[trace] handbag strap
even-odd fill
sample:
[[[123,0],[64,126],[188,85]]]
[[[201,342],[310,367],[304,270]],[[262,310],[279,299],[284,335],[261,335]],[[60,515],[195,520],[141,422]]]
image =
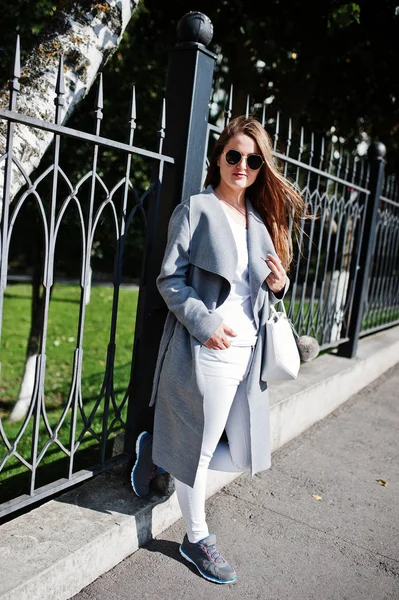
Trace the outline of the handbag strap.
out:
[[[277,313],[276,306],[281,305],[282,309],[282,311],[286,317],[288,320],[288,318],[283,300],[281,299],[279,299],[277,303],[274,304],[276,305],[270,304],[269,310],[270,308],[270,312],[274,314]]]
[[[284,299],[279,299],[277,303],[274,305],[270,304],[270,313],[276,316],[277,312],[275,306],[281,305],[282,309],[281,313],[282,312],[287,320],[292,330],[294,336],[298,341],[299,337],[299,336],[295,329],[295,328],[292,322],[288,317],[283,300]]]

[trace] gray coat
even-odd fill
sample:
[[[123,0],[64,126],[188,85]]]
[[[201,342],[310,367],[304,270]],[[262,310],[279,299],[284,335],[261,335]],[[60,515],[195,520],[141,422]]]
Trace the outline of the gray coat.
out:
[[[193,486],[199,461],[204,425],[203,406],[204,379],[199,366],[199,349],[211,337],[223,320],[214,310],[225,301],[229,293],[237,262],[237,249],[226,215],[211,186],[205,190],[177,206],[170,220],[168,239],[160,275],[157,280],[158,288],[169,309],[160,346],[151,401],[155,406],[153,457],[154,462],[188,485]],[[270,467],[269,409],[267,384],[262,375],[265,356],[265,325],[269,311],[269,302],[275,303],[277,299],[269,290],[265,280],[270,271],[264,260],[268,253],[276,254],[271,238],[262,220],[249,201],[247,201],[248,231],[249,278],[253,310],[258,336],[251,367],[247,381],[247,392],[250,410],[251,436],[251,474]]]

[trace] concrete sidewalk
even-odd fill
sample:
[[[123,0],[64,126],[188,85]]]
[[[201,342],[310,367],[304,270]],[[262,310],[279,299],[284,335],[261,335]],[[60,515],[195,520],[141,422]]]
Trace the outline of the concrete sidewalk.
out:
[[[245,474],[208,500],[207,509],[211,531],[216,532],[225,555],[237,569],[239,579],[233,584],[221,586],[204,581],[180,556],[177,548],[185,532],[182,519],[72,598],[75,600],[139,600],[161,598],[168,600],[210,598],[277,600],[399,600],[399,365],[397,365],[323,420],[273,454],[272,469],[256,476],[251,484]]]
[[[32,510],[0,526],[0,600],[67,600],[125,559],[150,540],[157,537],[180,519],[180,512],[175,493],[169,498],[152,495],[145,499],[134,497],[127,474],[117,469],[97,476]],[[350,360],[332,354],[324,354],[312,362],[302,365],[300,375],[296,381],[274,382],[270,387],[273,465],[280,454],[282,447],[338,408],[349,399],[399,362],[399,326],[362,339],[359,344],[357,358]],[[218,517],[218,511],[224,511],[230,502],[232,493],[249,499],[248,509],[241,515],[242,500],[232,505],[238,523],[248,513],[246,527],[253,524],[259,527],[261,538],[256,547],[262,548],[262,569],[278,555],[268,551],[270,545],[268,511],[278,512],[286,495],[283,484],[292,490],[294,505],[300,507],[299,515],[286,516],[298,528],[308,531],[307,520],[300,514],[308,507],[301,495],[303,485],[308,486],[314,527],[318,525],[317,517],[332,512],[329,537],[334,530],[334,511],[346,510],[349,500],[341,501],[325,494],[317,456],[307,456],[291,469],[300,477],[287,483],[282,475],[277,481],[271,480],[275,470],[265,473],[251,484],[245,477],[228,489],[226,503],[219,510],[212,500],[210,505],[216,520],[212,522],[230,559],[237,566],[241,582],[246,570],[241,569],[243,559],[239,545],[232,542],[237,533],[231,522]],[[355,435],[353,443],[356,450],[366,450],[358,456],[360,465],[367,460],[367,454],[386,442],[387,433],[380,431],[371,432],[359,422],[359,435],[355,431],[348,434],[347,444],[351,443],[351,435]],[[286,571],[285,561],[292,561],[291,546],[303,571],[302,554],[296,550],[305,548],[299,530],[293,540],[286,536],[282,521],[274,526],[281,532],[281,553],[273,577]],[[394,475],[383,473],[384,462],[379,473],[374,475],[370,490],[383,498],[390,497],[396,484]],[[238,474],[210,472],[207,491],[210,497],[235,480]],[[337,485],[346,478],[348,498],[356,497],[355,479],[349,479],[346,467],[333,462],[327,471],[337,479]],[[320,562],[327,561],[321,549],[317,535],[313,546],[308,549],[308,562],[313,560],[318,552]],[[374,480],[379,477],[393,480],[389,487],[381,488]],[[174,575],[168,558],[162,575],[168,579]],[[258,568],[256,558],[249,558],[248,567],[254,571]],[[254,549],[243,537],[248,556],[253,557]],[[326,440],[323,453],[331,447],[335,453],[335,446]],[[377,434],[382,436],[381,442],[368,444]],[[270,586],[266,568],[262,586]],[[147,550],[146,555],[150,565],[157,564]],[[380,554],[393,558],[392,552],[379,549]],[[325,495],[321,501],[313,500],[312,494]],[[331,440],[341,444],[339,435],[334,433]],[[309,464],[314,475],[302,471]],[[138,572],[129,585],[133,586],[140,576]],[[181,530],[171,540],[181,540]],[[251,577],[246,577],[247,585],[251,590]],[[253,597],[267,598],[261,589],[258,596]],[[342,595],[338,598],[354,599],[351,595]],[[389,521],[397,525],[391,514]],[[302,600],[303,595],[291,598]],[[265,477],[265,488],[260,487]],[[359,505],[354,503],[355,514]],[[281,600],[279,591],[275,599]],[[307,576],[313,578],[313,570]]]

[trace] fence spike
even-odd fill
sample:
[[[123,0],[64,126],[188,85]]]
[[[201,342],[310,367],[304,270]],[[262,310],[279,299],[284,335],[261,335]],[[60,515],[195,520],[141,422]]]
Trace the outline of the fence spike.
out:
[[[276,118],[276,126],[274,136],[274,143],[273,150],[276,151],[279,135],[279,129],[280,115],[280,111],[277,111]]]
[[[15,48],[14,61],[13,67],[12,78],[19,79],[21,74],[20,49],[20,37],[21,36],[17,35]]]
[[[343,157],[342,144],[343,143],[339,142],[339,148],[338,153],[339,151],[339,157],[337,171],[338,172],[336,174],[339,178],[341,169]]]
[[[231,118],[232,114],[233,94],[233,84],[231,84],[230,89],[224,112],[224,126],[226,126],[229,122]]]
[[[166,98],[163,98],[162,114],[161,123],[162,131],[165,132],[166,124]]]
[[[136,127],[136,123],[135,123],[137,115],[136,112],[136,96],[135,85],[133,85],[132,88],[131,110],[130,113],[130,121],[134,123],[130,125],[132,126],[130,127],[134,128]]]
[[[290,149],[292,141],[292,118],[290,117],[288,121],[288,130],[287,134],[286,151],[286,155],[289,156]]]
[[[19,79],[21,74],[20,59],[20,37],[21,36],[17,35],[15,49],[14,61],[11,76],[9,83],[10,95],[10,110],[13,110],[15,107],[15,99],[14,92],[17,93],[20,91],[20,86]]]
[[[322,170],[323,162],[324,164],[325,148],[325,137],[323,136],[322,135],[321,140],[320,156],[319,165],[319,170]]]
[[[314,154],[314,132],[311,132],[310,150],[309,153],[309,161],[308,163],[311,167],[312,163]]]
[[[265,101],[263,101],[262,111],[262,115],[261,122],[263,127],[265,127],[266,119],[266,106],[267,106]]]
[[[60,55],[58,70],[56,85],[55,91],[57,96],[61,96],[65,94],[64,75],[63,54]]]
[[[135,87],[133,84],[132,89],[131,104],[130,111],[129,128],[130,126],[129,137],[129,144],[133,146],[134,134],[137,125],[136,124],[136,96]]]
[[[250,95],[248,94],[247,93],[246,104],[245,115],[247,119],[249,117],[250,105]]]
[[[350,157],[349,152],[346,157],[345,163],[345,167],[344,178],[346,181],[348,178],[348,177],[350,166]]]
[[[163,140],[165,138],[166,118],[166,100],[167,99],[163,98],[161,113],[160,118],[160,127],[157,133],[157,134],[159,138],[159,152],[161,153],[162,150]]]
[[[102,110],[103,108],[103,76],[101,72],[99,75],[99,82],[96,99],[96,110]]]
[[[328,174],[333,173],[333,158],[334,154],[335,144],[332,140],[332,137],[331,140],[331,145],[329,158],[328,167]]]
[[[303,152],[304,146],[304,128],[302,125],[301,129],[300,138],[299,152],[299,156],[301,157]]]
[[[97,136],[100,131],[100,123],[103,118],[103,76],[101,72],[99,75],[99,81],[96,98],[95,105],[96,130]]]
[[[65,103],[64,97],[65,92],[64,77],[64,71],[63,54],[60,55],[58,70],[56,85],[55,89],[56,95],[54,101],[56,107],[55,118],[55,123],[60,125],[62,114],[62,108]]]

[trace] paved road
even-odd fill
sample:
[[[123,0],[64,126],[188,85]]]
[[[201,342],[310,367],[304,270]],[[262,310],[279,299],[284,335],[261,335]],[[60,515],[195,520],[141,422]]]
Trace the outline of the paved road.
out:
[[[205,581],[179,556],[178,547],[184,533],[183,522],[179,522],[75,596],[73,600],[143,600],[159,598],[170,600],[195,600],[206,598],[268,600],[399,600],[399,365],[348,401],[345,405],[273,455],[273,467],[250,481],[246,475],[241,477],[212,498],[207,505],[211,532],[216,532],[225,556],[236,568],[239,577],[234,584],[220,586]]]

